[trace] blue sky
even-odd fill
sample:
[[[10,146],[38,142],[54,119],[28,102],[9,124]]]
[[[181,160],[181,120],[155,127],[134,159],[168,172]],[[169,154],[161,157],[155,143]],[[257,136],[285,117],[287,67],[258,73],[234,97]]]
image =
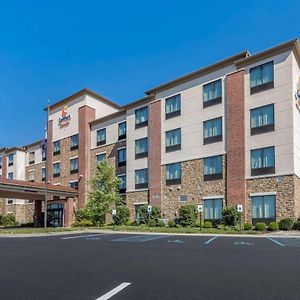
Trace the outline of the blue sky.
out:
[[[42,112],[48,98],[52,103],[84,88],[88,88],[120,104],[135,100],[143,96],[145,90],[246,49],[255,53],[277,44],[300,36],[299,25],[300,1],[266,1],[262,0],[242,1],[162,1],[77,0],[9,1],[0,0],[0,146],[22,146],[42,138],[46,115]]]

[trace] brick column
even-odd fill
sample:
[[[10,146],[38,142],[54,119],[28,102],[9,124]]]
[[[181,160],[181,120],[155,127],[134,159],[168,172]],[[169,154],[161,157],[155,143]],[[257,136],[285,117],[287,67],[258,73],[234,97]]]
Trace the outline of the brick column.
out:
[[[242,204],[244,209],[244,216],[246,217],[245,207],[246,209],[246,191],[245,168],[245,110],[244,87],[244,69],[231,74],[226,77],[226,97],[227,101],[226,105],[227,153],[227,206],[235,206],[238,204]]]
[[[34,204],[34,226],[36,227],[41,226],[43,221],[42,218],[42,201],[35,201]]]
[[[86,180],[89,178],[90,172],[90,158],[91,138],[91,134],[89,122],[95,120],[95,109],[88,106],[84,106],[79,108],[78,126],[79,132],[79,137],[78,162],[79,166],[78,171],[79,176],[83,177],[79,177],[78,190],[79,195],[78,196],[78,204],[79,208],[83,208],[86,201],[87,191],[87,184]]]
[[[2,160],[2,178],[6,179],[7,177],[7,156],[5,155],[3,155]]]
[[[53,122],[51,119],[48,123],[47,143],[47,166],[48,176],[48,180],[50,183],[50,185],[53,181],[53,142]]]
[[[148,128],[149,150],[148,162],[149,180],[149,197],[151,205],[161,206],[161,179],[162,181],[161,174],[161,101],[157,101],[149,104],[149,124]]]
[[[73,222],[73,207],[74,199],[72,198],[67,198],[65,203],[64,206],[64,227],[70,227]]]

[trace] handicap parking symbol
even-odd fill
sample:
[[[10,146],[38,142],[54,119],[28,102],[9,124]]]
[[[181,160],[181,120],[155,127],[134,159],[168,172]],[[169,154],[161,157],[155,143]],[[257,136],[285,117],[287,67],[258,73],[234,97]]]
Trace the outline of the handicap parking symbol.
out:
[[[240,245],[245,246],[254,245],[254,243],[245,242],[241,241],[242,242],[237,242],[233,243],[236,245]]]

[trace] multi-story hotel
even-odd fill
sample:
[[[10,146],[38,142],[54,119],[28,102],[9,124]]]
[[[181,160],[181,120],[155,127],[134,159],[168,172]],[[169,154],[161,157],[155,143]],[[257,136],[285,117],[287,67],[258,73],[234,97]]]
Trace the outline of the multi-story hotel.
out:
[[[259,220],[268,221],[287,217],[296,218],[300,216],[300,92],[299,84],[300,68],[300,45],[298,40],[293,40],[254,55],[245,51],[149,90],[143,98],[123,106],[118,105],[87,89],[78,92],[50,106],[47,145],[47,158],[50,189],[60,184],[62,193],[75,191],[67,187],[78,189],[78,196],[72,197],[55,196],[49,203],[49,209],[55,216],[57,225],[70,225],[74,210],[85,205],[88,193],[87,179],[95,173],[97,162],[106,159],[114,165],[121,182],[119,188],[131,212],[131,219],[135,218],[140,205],[147,203],[160,206],[164,218],[175,218],[180,206],[187,203],[204,204],[204,219],[215,220],[220,219],[222,207],[242,205],[245,220],[255,222]],[[41,187],[45,177],[45,154],[39,141],[21,148],[0,149],[0,190],[6,186]],[[37,215],[42,210],[42,198],[31,200],[6,199],[1,210],[24,214],[20,221],[31,211]]]

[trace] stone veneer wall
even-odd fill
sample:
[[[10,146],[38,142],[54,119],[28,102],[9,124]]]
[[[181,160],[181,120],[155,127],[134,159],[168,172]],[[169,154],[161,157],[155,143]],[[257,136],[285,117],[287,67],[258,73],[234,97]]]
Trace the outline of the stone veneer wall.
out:
[[[17,222],[22,223],[28,223],[33,221],[34,211],[34,203],[28,203],[26,204],[20,204],[6,205],[6,213],[13,213]]]
[[[289,175],[290,176],[270,177],[250,179],[246,180],[247,192],[247,211],[249,212],[248,216],[247,221],[251,221],[252,217],[252,209],[250,193],[255,193],[276,192],[276,220],[280,220],[284,218],[295,218],[299,217],[300,195],[300,180],[297,176]]]
[[[53,184],[58,184],[58,183],[64,186],[69,186],[69,182],[78,180],[78,175],[80,174],[70,174],[70,158],[74,157],[78,157],[78,150],[79,149],[70,151],[70,137],[60,140],[61,146],[60,154],[58,155],[54,155],[53,158],[53,163],[57,161],[60,161],[61,165],[61,169],[60,176],[52,179]]]
[[[45,166],[45,162],[43,162],[41,163],[35,164],[27,166],[26,165],[25,172],[25,177],[28,182],[29,178],[29,171],[34,170],[34,181],[37,182],[42,182],[42,168],[46,167]]]
[[[130,211],[130,218],[131,220],[135,220],[135,203],[148,203],[148,198],[149,198],[148,194],[148,190],[140,190],[142,191],[138,191],[128,192],[126,196],[126,204]]]
[[[173,218],[178,215],[178,211],[181,205],[189,203],[198,204],[202,204],[203,197],[222,196],[225,204],[225,178],[226,174],[225,169],[226,162],[225,155],[223,155],[223,179],[220,180],[204,181],[203,163],[203,159],[192,160],[184,162],[182,162],[182,180],[180,185],[174,185],[166,186],[166,167],[162,165],[162,206],[161,204],[162,215],[167,218]],[[188,202],[180,202],[180,195],[188,195]]]

